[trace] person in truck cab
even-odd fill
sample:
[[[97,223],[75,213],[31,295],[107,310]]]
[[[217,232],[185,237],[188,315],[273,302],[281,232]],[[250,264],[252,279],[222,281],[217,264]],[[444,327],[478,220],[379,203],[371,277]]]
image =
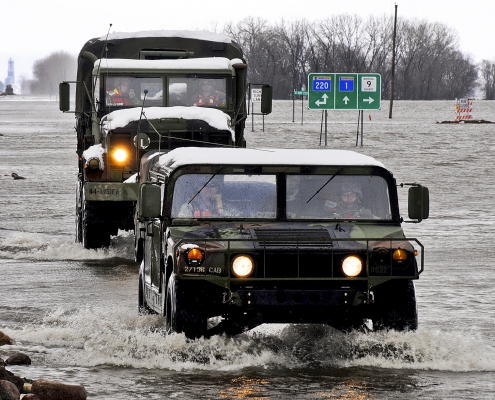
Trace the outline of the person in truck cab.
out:
[[[370,210],[362,207],[363,194],[359,184],[352,182],[344,182],[339,189],[339,199],[336,203],[330,200],[325,200],[324,208],[326,214],[330,213],[334,215],[335,218],[373,218]]]
[[[193,106],[206,107],[226,107],[226,97],[224,92],[217,90],[215,85],[214,80],[209,79],[201,80],[200,88],[200,92],[197,96],[193,101]]]
[[[112,90],[108,92],[108,97],[112,105],[121,105],[125,106],[132,105],[136,104],[136,97],[135,92],[130,86],[130,81],[125,79],[120,81],[120,83]]]
[[[193,196],[194,197],[181,206],[178,217],[183,218],[203,218],[229,216],[234,216],[238,213],[230,206],[224,204],[222,197],[222,183],[220,179],[214,178]]]

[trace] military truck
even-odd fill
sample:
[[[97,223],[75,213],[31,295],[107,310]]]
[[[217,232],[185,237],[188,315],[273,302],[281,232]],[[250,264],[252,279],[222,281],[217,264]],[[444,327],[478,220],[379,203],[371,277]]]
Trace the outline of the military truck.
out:
[[[191,338],[224,332],[235,334],[263,323],[310,323],[327,324],[341,330],[364,327],[372,329],[416,330],[418,323],[414,282],[424,270],[424,247],[416,238],[407,238],[401,226],[403,218],[399,212],[398,187],[408,187],[408,222],[420,222],[429,216],[429,193],[427,188],[417,183],[398,184],[390,171],[374,158],[350,151],[323,149],[243,149],[181,148],[167,152],[150,153],[144,160],[139,185],[137,219],[145,228],[143,260],[140,267],[138,285],[138,306],[141,313],[156,313],[164,317],[168,332],[181,332]]]
[[[89,40],[79,52],[75,100],[78,166],[78,182],[76,194],[76,242],[82,242],[85,248],[97,248],[109,245],[111,236],[118,234],[118,230],[132,230],[137,188],[134,177],[139,171],[140,160],[144,153],[152,149],[163,150],[186,146],[212,146],[245,147],[244,132],[246,114],[247,67],[240,47],[228,36],[204,32],[180,31],[152,31],[129,33],[113,33],[103,37]],[[60,86],[60,110],[70,112],[70,82],[62,82]],[[271,87],[261,84],[263,92],[262,113],[271,112]]]

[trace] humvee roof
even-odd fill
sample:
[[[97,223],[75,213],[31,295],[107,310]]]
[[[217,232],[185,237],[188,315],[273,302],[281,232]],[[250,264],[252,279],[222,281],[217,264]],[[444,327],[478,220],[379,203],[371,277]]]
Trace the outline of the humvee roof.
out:
[[[200,164],[213,165],[217,164],[244,165],[284,165],[288,166],[295,165],[340,166],[375,166],[385,168],[383,164],[372,157],[346,150],[320,149],[257,149],[235,148],[200,148],[188,147],[186,148],[178,148],[160,156],[158,163],[169,168],[175,168],[186,165],[196,165]]]

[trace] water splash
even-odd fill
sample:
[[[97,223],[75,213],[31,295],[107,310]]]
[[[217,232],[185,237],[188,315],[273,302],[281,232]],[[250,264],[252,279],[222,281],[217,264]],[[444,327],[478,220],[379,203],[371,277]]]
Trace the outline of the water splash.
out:
[[[130,233],[122,232],[116,237],[112,239],[110,247],[105,249],[98,249],[92,250],[84,249],[81,243],[74,243],[73,237],[42,234],[38,233],[16,232],[4,237],[0,237],[0,257],[7,259],[11,259],[18,260],[22,259],[39,261],[56,260],[78,261],[87,260],[98,260],[116,258],[133,259],[133,237]]]
[[[4,332],[17,339],[16,349],[27,349],[41,357],[51,365],[92,366],[105,365],[149,369],[159,369],[179,371],[201,370],[232,371],[252,367],[279,369],[296,368],[314,369],[323,368],[372,367],[376,368],[455,371],[495,371],[495,350],[484,337],[471,333],[422,330],[402,333],[393,331],[367,333],[353,332],[345,334],[323,325],[263,325],[249,332],[233,337],[222,335],[206,339],[188,340],[181,334],[167,335],[164,330],[164,319],[156,315],[140,316],[130,314],[126,307],[115,307],[110,314],[107,307],[87,307],[71,310],[60,308],[45,316],[42,325]]]

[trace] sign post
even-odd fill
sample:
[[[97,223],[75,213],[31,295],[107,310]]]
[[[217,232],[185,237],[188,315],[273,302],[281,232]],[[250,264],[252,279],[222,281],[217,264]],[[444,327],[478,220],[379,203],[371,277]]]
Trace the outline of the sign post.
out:
[[[308,76],[308,109],[363,110],[377,110],[381,108],[381,78],[380,74],[350,73],[310,73]]]
[[[251,93],[250,91],[251,96],[252,116],[252,132],[254,132],[254,114],[255,116],[254,107],[254,103],[261,103],[262,92],[262,88],[251,88]],[[264,131],[264,114],[263,116],[263,133]]]
[[[301,118],[301,125],[303,125],[303,111],[304,107],[303,106],[304,96],[307,96],[308,94],[307,90],[306,92],[306,87],[303,85],[301,89],[302,90],[294,90],[293,95],[293,118],[292,122],[296,122],[294,121],[295,103],[295,97],[296,95],[301,96],[301,113],[302,111]]]
[[[359,110],[362,118],[363,110],[377,110],[381,108],[381,75],[376,73],[310,73],[308,76],[308,109],[329,110]],[[327,126],[325,118],[325,142],[326,144]]]

